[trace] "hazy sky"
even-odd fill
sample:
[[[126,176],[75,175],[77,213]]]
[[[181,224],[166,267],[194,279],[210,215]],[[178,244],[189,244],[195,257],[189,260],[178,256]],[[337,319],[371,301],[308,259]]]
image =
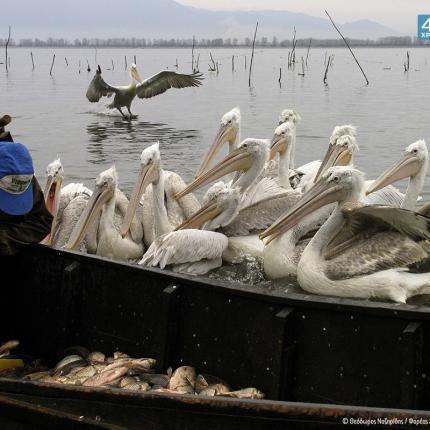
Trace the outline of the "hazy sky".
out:
[[[370,19],[402,32],[412,33],[416,32],[418,14],[430,14],[430,0],[362,0],[358,1],[348,0],[269,0],[176,0],[180,3],[191,6],[214,10],[223,9],[240,9],[244,10],[273,9],[287,10],[295,12],[301,12],[316,16],[325,16],[324,11],[325,7],[338,22],[344,22],[353,21],[361,19]]]

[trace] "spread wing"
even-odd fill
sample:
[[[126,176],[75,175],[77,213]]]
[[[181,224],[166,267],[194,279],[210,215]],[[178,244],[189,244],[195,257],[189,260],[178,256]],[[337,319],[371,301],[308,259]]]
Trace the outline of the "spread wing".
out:
[[[404,268],[428,259],[430,248],[428,240],[430,236],[430,218],[424,216],[408,210],[386,206],[362,206],[354,204],[347,204],[342,209],[345,219],[345,223],[338,236],[330,243],[325,252],[326,266],[326,275],[333,280],[366,275],[382,270]]]
[[[171,71],[162,71],[138,84],[136,88],[137,96],[140,98],[150,98],[166,92],[169,88],[174,88],[197,87],[201,85],[202,77],[202,73],[185,74],[181,74]]]
[[[101,97],[105,96],[109,97],[118,90],[118,88],[110,85],[105,82],[101,75],[101,69],[99,65],[95,75],[90,83],[88,88],[86,94],[87,99],[91,102],[98,102]]]

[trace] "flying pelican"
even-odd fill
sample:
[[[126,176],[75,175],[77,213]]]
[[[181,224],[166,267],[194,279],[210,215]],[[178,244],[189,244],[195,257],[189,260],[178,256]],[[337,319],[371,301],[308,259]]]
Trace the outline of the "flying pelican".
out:
[[[117,188],[118,179],[115,167],[114,166],[99,174],[96,179],[94,191],[85,209],[81,215],[64,249],[76,249],[82,241],[89,227],[92,223],[97,222],[98,226],[97,249],[96,254],[105,257],[121,260],[137,259],[141,257],[144,251],[143,242],[143,233],[140,221],[133,219],[130,223],[130,235],[124,238],[121,235],[117,226],[118,222],[116,218],[115,210],[117,201],[126,200],[126,198]],[[123,204],[128,202],[120,202]]]
[[[60,248],[65,245],[73,229],[93,192],[81,183],[71,183],[62,188],[64,173],[63,166],[59,158],[52,162],[47,166],[46,173],[47,177],[44,191],[45,203],[53,218],[50,234],[46,237],[42,243]],[[86,237],[86,246],[88,252],[95,252],[94,241],[94,232]]]
[[[401,160],[386,171],[379,178],[372,182],[366,193],[367,196],[387,186],[405,178],[409,178],[409,183],[407,189],[400,207],[411,210],[415,210],[417,201],[422,191],[427,172],[429,159],[429,155],[427,146],[425,140],[418,140],[407,147]]]
[[[130,202],[121,227],[121,233],[123,237],[127,234],[143,194],[144,195],[142,221],[144,232],[144,242],[148,246],[159,236],[173,230],[177,226],[181,224],[184,220],[188,218],[200,208],[200,204],[192,193],[177,200],[173,196],[182,190],[186,185],[180,176],[173,172],[165,171],[162,169],[160,151],[158,142],[142,151],[140,159],[140,169],[136,183],[134,187],[130,198]]]
[[[225,143],[229,143],[229,152],[233,151],[241,141],[241,115],[239,107],[236,107],[231,110],[222,116],[220,125],[218,131],[210,148],[204,157],[195,175],[196,178],[207,171],[210,163],[215,157]]]
[[[132,64],[130,69],[131,83],[127,86],[112,86],[106,83],[101,75],[102,73],[99,65],[95,75],[89,85],[86,95],[87,99],[91,102],[98,102],[101,97],[105,96],[109,97],[113,94],[115,94],[113,102],[108,107],[112,109],[114,108],[118,109],[122,116],[126,118],[121,108],[126,107],[130,115],[130,120],[132,116],[130,106],[136,95],[140,98],[150,98],[163,93],[171,88],[175,88],[196,87],[201,85],[202,74],[198,73],[194,73],[190,75],[177,73],[172,71],[162,71],[142,81],[138,72],[136,64]]]
[[[227,249],[229,240],[224,234],[212,231],[227,223],[236,216],[239,206],[240,194],[238,189],[226,186],[215,195],[197,212],[174,231],[168,233],[158,237],[148,249],[139,264],[154,267],[158,266],[163,269],[167,266],[171,267],[173,271],[195,275],[202,275],[213,269],[221,266],[223,253]],[[204,230],[198,230],[201,226]]]
[[[429,258],[430,218],[408,210],[386,206],[368,206],[357,203],[364,187],[364,177],[361,172],[350,167],[333,167],[323,174],[321,178],[286,215],[281,218],[260,236],[270,241],[293,227],[309,214],[329,204],[338,203],[328,219],[315,235],[303,252],[297,268],[297,278],[300,285],[306,291],[317,294],[353,298],[374,298],[387,299],[404,304],[410,296],[430,293],[430,273],[410,273],[408,268]]]

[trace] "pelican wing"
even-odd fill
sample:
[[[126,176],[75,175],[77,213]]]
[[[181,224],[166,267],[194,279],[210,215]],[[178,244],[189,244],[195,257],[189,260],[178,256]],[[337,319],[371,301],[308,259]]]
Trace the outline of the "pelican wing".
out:
[[[87,99],[91,102],[98,102],[101,97],[105,96],[110,97],[114,93],[118,91],[118,88],[110,85],[105,82],[101,75],[101,71],[100,66],[95,75],[90,83],[88,88],[86,94]]]
[[[185,229],[165,234],[156,239],[151,245],[139,263],[148,266],[159,267],[163,269],[168,265],[172,265],[196,262],[205,259],[219,259],[228,245],[228,238],[222,234],[214,232],[189,229]]]
[[[387,205],[399,207],[401,206],[405,196],[398,189],[391,185],[387,186],[367,196],[365,200],[367,204],[376,205]],[[366,182],[366,188],[370,187],[371,183],[375,181],[371,180]]]
[[[201,85],[202,78],[202,74],[198,73],[194,73],[189,75],[185,74],[180,74],[170,71],[162,71],[138,84],[136,88],[136,93],[139,98],[150,98],[166,92],[169,88],[175,88],[196,87]]]
[[[241,203],[241,207],[243,208],[247,207],[264,200],[274,197],[278,195],[282,195],[286,192],[285,188],[281,187],[275,179],[266,177],[263,177],[260,181],[256,182],[249,187],[245,192],[242,198]]]
[[[342,209],[345,219],[345,224],[337,237],[327,248],[324,256],[326,260],[326,275],[331,279],[335,280],[367,275],[383,270],[405,268],[424,261],[428,259],[430,248],[428,240],[430,236],[430,219],[414,212],[403,209],[386,206],[364,206],[353,204],[347,204]]]
[[[423,205],[423,206],[419,208],[417,212],[423,215],[430,216],[430,201]]]
[[[261,200],[254,204],[241,209],[238,215],[231,223],[219,230],[220,231],[228,236],[242,236],[257,232],[265,229],[272,225],[278,218],[284,214],[301,198],[301,194],[299,193],[289,191]]]

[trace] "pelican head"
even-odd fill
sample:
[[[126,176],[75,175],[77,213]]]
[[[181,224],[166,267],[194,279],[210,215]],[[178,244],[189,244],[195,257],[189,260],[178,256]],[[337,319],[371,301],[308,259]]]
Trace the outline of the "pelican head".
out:
[[[299,124],[301,120],[301,116],[295,111],[290,109],[284,109],[281,113],[279,117],[279,121],[278,124],[280,125],[287,122],[291,122],[295,125]]]
[[[174,198],[178,199],[203,186],[222,177],[231,173],[240,171],[247,172],[251,167],[256,166],[256,169],[263,168],[265,163],[268,159],[269,155],[269,148],[267,140],[263,139],[258,139],[248,138],[241,142],[239,146],[211,169],[195,178],[184,190],[176,194]]]
[[[136,81],[137,83],[141,83],[142,81],[142,80],[139,74],[136,64],[132,63],[130,69],[130,73],[132,80]]]
[[[236,141],[239,132],[241,119],[241,115],[239,107],[236,107],[223,115],[218,131],[212,144],[209,150],[206,154],[197,171],[195,177],[197,177],[206,172],[210,163],[225,143],[229,143],[231,147]]]
[[[207,230],[214,230],[218,228],[229,224],[237,215],[239,211],[241,197],[240,188],[232,188],[224,184],[224,187],[220,187],[202,207],[189,218],[176,228],[176,230],[195,228],[196,229],[201,228]]]
[[[94,191],[71,234],[70,238],[64,247],[66,249],[76,249],[82,241],[90,225],[92,224],[103,207],[109,200],[113,198],[116,190],[118,179],[115,166],[112,167],[99,174],[95,181]]]
[[[330,139],[328,149],[317,173],[314,179],[314,184],[329,167],[349,165],[352,161],[353,153],[358,150],[358,146],[356,142],[356,128],[351,125],[335,126]]]
[[[274,135],[271,141],[270,150],[270,154],[269,159],[271,160],[275,157],[277,153],[284,153],[287,149],[291,143],[291,140],[293,136],[295,125],[293,122],[284,122],[275,129]]]
[[[317,183],[305,193],[297,204],[293,206],[286,215],[282,216],[270,227],[260,235],[260,239],[267,238],[266,245],[298,224],[303,218],[324,206],[337,202],[340,204],[347,202],[357,202],[364,185],[364,175],[360,171],[348,166],[337,166],[330,168],[325,172]]]
[[[382,174],[379,178],[375,180],[367,190],[365,195],[368,195],[389,185],[405,178],[413,178],[421,172],[423,167],[428,165],[429,157],[428,149],[425,140],[418,140],[408,146],[404,152],[403,157],[395,164]]]
[[[120,229],[120,233],[122,237],[126,236],[129,230],[141,198],[146,189],[149,184],[158,183],[159,179],[162,174],[161,163],[161,158],[159,148],[159,144],[158,142],[142,151],[140,159],[140,168],[136,182],[131,195],[129,204]]]
[[[57,224],[57,215],[60,203],[61,188],[64,178],[64,174],[63,167],[59,158],[49,164],[46,169],[46,182],[44,192],[45,205],[53,217],[50,234],[43,242],[45,244],[51,245]]]

